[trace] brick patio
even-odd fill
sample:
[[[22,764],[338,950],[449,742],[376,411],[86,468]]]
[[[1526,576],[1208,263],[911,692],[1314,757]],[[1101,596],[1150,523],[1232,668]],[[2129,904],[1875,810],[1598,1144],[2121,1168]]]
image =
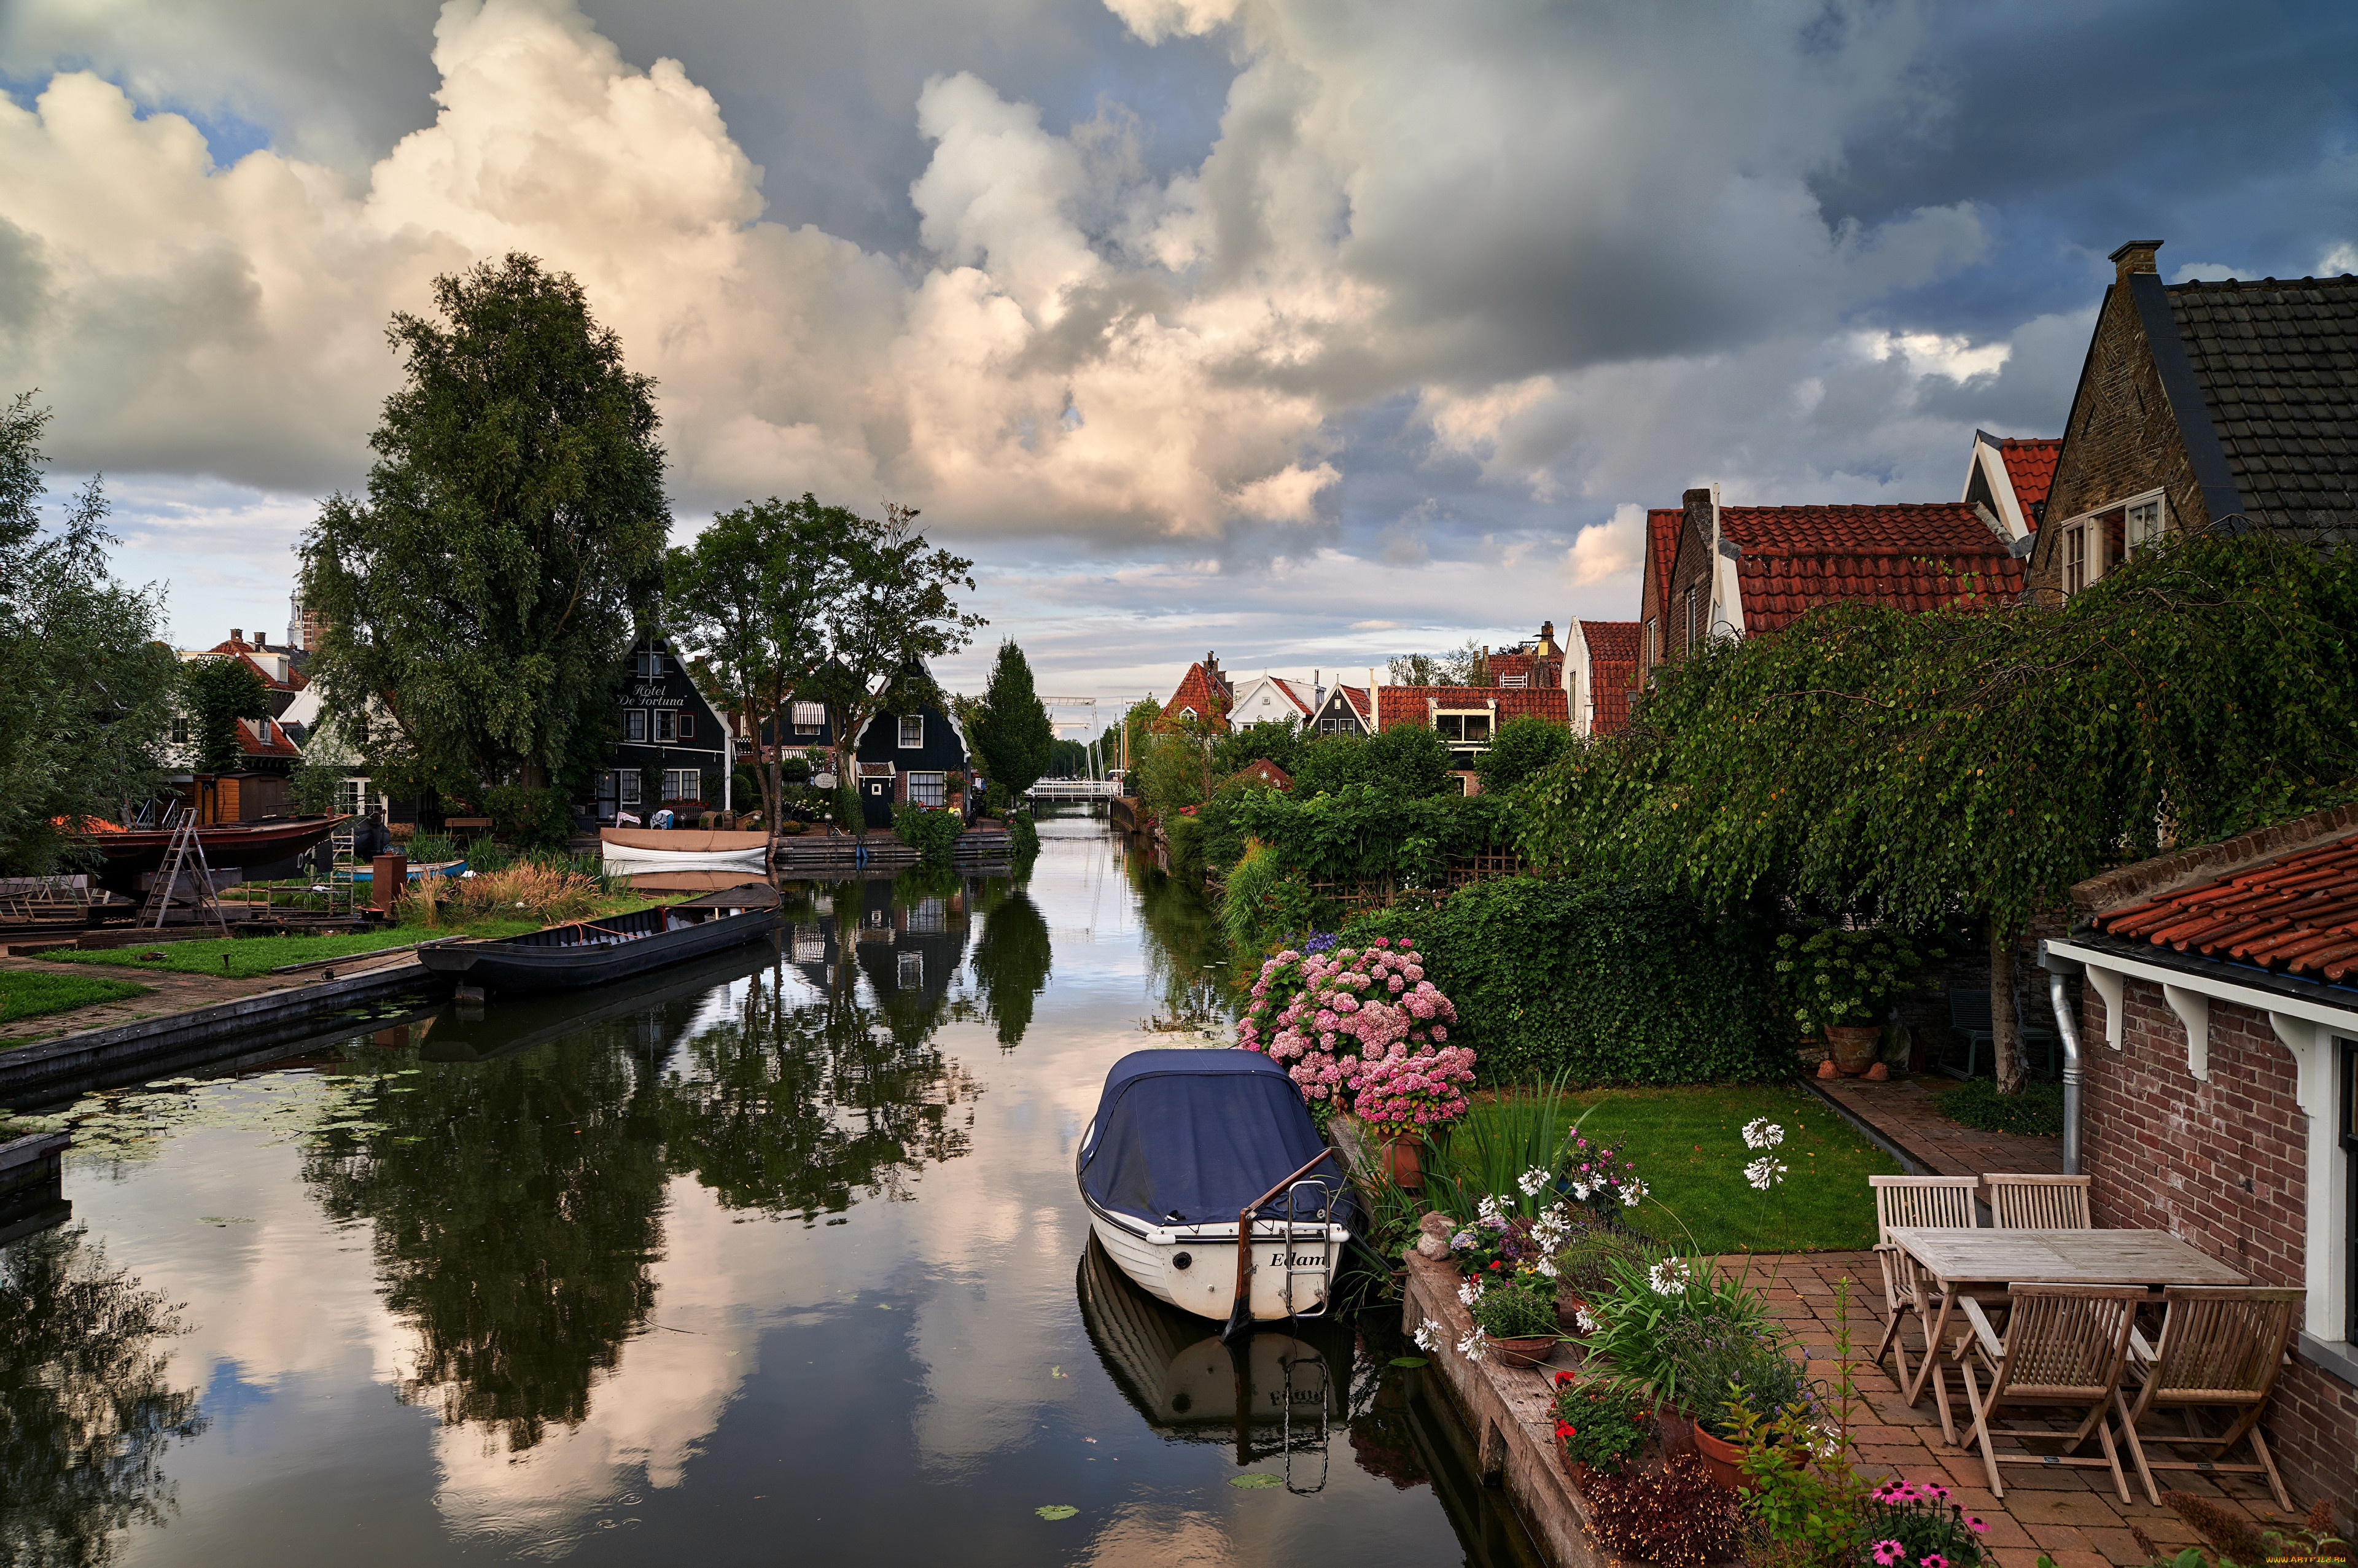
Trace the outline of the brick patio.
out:
[[[1955,1080],[1937,1075],[1876,1082],[1861,1078],[1812,1079],[1809,1085],[1864,1121],[1924,1169],[1920,1173],[1951,1176],[1991,1173],[2061,1173],[2061,1139],[1977,1130],[1950,1120],[1939,1111],[1936,1095],[1955,1086]]]

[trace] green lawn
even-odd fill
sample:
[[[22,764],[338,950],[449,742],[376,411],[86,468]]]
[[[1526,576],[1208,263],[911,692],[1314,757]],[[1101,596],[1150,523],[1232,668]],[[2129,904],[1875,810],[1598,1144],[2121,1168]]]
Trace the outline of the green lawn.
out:
[[[1867,1176],[1902,1173],[1899,1165],[1868,1142],[1813,1094],[1794,1085],[1594,1090],[1571,1097],[1585,1137],[1614,1143],[1636,1166],[1650,1193],[1630,1218],[1662,1239],[1704,1252],[1825,1250],[1871,1248],[1876,1238],[1875,1210]],[[1771,1155],[1789,1169],[1782,1182],[1764,1194],[1748,1186],[1743,1168],[1758,1155],[1743,1143],[1743,1125],[1760,1117],[1783,1127],[1786,1138]]]
[[[120,1000],[149,993],[150,988],[127,980],[10,969],[0,971],[0,1022],[48,1015],[98,1003]]]
[[[484,920],[431,927],[406,925],[362,933],[195,939],[91,951],[56,949],[41,954],[42,958],[124,969],[141,969],[241,978],[259,976],[281,966],[365,954],[376,949],[455,935],[494,937],[516,935],[541,928],[544,921],[525,920]],[[645,906],[646,900],[635,898],[610,914]]]

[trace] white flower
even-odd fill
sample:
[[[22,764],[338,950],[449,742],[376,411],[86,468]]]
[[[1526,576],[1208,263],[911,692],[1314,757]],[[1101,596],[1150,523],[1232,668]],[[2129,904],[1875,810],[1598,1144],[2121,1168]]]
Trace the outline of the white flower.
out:
[[[1477,1280],[1468,1280],[1461,1283],[1457,1294],[1462,1304],[1471,1308],[1480,1298],[1484,1291],[1483,1281]]]
[[[1534,1167],[1527,1170],[1517,1181],[1517,1185],[1526,1197],[1534,1196],[1552,1181],[1552,1173],[1545,1169]]]
[[[1664,1259],[1656,1264],[1650,1272],[1649,1281],[1651,1288],[1656,1293],[1666,1296],[1673,1296],[1682,1293],[1688,1280],[1688,1272],[1684,1264],[1679,1259]]]
[[[1643,1182],[1632,1179],[1623,1185],[1620,1195],[1625,1206],[1635,1207],[1647,1195],[1648,1189]]]
[[[1415,1344],[1429,1354],[1436,1352],[1444,1342],[1442,1336],[1430,1321],[1418,1325],[1412,1336]]]
[[[1584,1306],[1575,1310],[1575,1321],[1578,1327],[1585,1333],[1594,1334],[1601,1330],[1603,1324]]]
[[[1477,1325],[1458,1341],[1455,1347],[1459,1354],[1470,1361],[1478,1362],[1485,1358],[1488,1346],[1488,1339],[1484,1330]]]
[[[1747,1147],[1758,1151],[1772,1149],[1782,1142],[1785,1130],[1779,1125],[1768,1122],[1766,1119],[1757,1119],[1744,1126],[1743,1135]]]
[[[1535,1265],[1536,1271],[1547,1278],[1553,1279],[1558,1278],[1558,1270],[1552,1257],[1543,1257]]]
[[[1477,1220],[1496,1223],[1503,1222],[1505,1217],[1501,1199],[1495,1195],[1485,1195],[1477,1204]]]
[[[1749,1184],[1757,1190],[1767,1191],[1780,1181],[1787,1172],[1787,1166],[1764,1156],[1745,1166],[1745,1173]]]
[[[1573,1196],[1585,1202],[1594,1190],[1590,1184],[1585,1181],[1575,1178],[1570,1184],[1570,1191]]]

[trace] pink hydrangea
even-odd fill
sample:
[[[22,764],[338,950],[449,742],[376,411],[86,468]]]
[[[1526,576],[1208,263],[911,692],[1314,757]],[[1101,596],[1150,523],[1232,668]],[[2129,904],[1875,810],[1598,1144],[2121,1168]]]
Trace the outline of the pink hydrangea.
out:
[[[1425,977],[1420,953],[1387,941],[1308,957],[1289,949],[1266,961],[1251,989],[1251,1000],[1238,1029],[1238,1044],[1284,1063],[1309,1101],[1341,1106],[1351,1104],[1366,1065],[1393,1054],[1429,1055],[1447,1038],[1446,1026],[1455,1022],[1455,1008]]]

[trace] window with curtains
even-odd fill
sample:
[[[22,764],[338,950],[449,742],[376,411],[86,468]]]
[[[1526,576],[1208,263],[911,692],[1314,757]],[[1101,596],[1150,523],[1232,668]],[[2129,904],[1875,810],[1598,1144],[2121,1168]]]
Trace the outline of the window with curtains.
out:
[[[942,807],[946,803],[946,776],[940,772],[913,772],[907,774],[909,801],[914,804],[935,808]]]
[[[922,715],[904,715],[898,718],[898,745],[900,749],[921,749],[924,744],[924,719]]]
[[[695,769],[670,769],[664,772],[664,800],[670,801],[697,798],[699,793],[699,774]]]
[[[648,734],[647,713],[641,709],[631,709],[625,711],[625,740],[635,742],[645,742]]]
[[[621,770],[618,776],[619,785],[619,803],[623,806],[636,806],[642,803],[642,775],[636,768]]]
[[[670,709],[656,709],[654,714],[654,740],[658,743],[676,742],[679,738],[678,715]]]

